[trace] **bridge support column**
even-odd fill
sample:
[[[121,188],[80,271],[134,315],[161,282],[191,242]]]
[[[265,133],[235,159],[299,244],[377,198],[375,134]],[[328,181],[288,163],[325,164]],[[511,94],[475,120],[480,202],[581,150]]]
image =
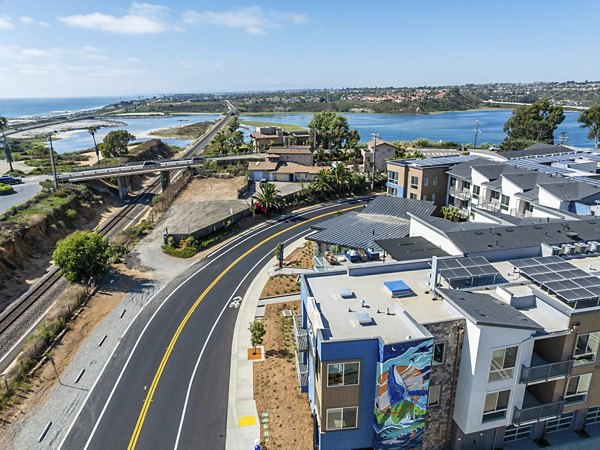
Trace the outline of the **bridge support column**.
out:
[[[170,184],[170,171],[161,171],[161,185],[163,193],[166,189],[167,189]]]
[[[129,177],[118,177],[117,180],[118,189],[119,197],[120,198],[122,199],[126,197],[131,188],[130,183]]]

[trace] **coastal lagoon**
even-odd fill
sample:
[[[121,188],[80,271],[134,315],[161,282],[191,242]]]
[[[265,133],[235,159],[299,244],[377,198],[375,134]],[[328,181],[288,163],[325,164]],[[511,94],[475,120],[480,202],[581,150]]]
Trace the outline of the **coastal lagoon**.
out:
[[[478,139],[478,144],[485,143],[500,144],[506,136],[503,130],[504,124],[512,114],[512,110],[500,109],[480,110],[438,113],[426,115],[413,115],[358,113],[344,113],[351,129],[357,129],[363,142],[371,139],[371,133],[378,132],[381,138],[390,141],[411,141],[421,138],[427,138],[433,141],[445,140],[463,144],[473,143],[476,121],[479,120],[480,133]],[[578,121],[579,112],[565,112],[565,119],[555,133],[555,141],[562,131],[567,132],[568,139],[566,144],[582,147],[593,147],[593,141],[587,138],[587,129],[580,128]],[[242,115],[239,120],[291,124],[306,127],[314,115],[309,113],[298,114],[293,113],[277,114]]]

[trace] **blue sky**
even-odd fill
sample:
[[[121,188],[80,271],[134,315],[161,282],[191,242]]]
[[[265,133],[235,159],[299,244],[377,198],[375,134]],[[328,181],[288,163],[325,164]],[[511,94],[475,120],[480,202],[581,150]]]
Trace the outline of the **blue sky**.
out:
[[[598,56],[600,2],[595,0],[401,0],[237,1],[233,2],[192,0],[152,2],[69,0],[0,0],[0,98],[27,97],[124,95],[278,89],[374,86],[413,86],[493,82],[591,80],[600,78],[600,60]]]

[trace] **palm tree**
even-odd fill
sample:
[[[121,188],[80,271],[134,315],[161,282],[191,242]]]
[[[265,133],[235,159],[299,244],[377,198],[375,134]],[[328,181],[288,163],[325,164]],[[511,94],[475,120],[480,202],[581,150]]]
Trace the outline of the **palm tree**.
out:
[[[2,133],[3,140],[6,157],[6,159],[9,165],[10,172],[13,172],[12,157],[12,155],[5,134],[5,128],[7,128],[8,124],[8,122],[6,118],[2,116],[0,116],[0,130]]]
[[[100,156],[100,154],[98,146],[96,141],[95,136],[96,133],[99,128],[98,126],[90,126],[88,129],[89,134],[92,136],[94,144],[95,150],[96,155],[98,160],[98,165],[100,162],[99,154]]]
[[[258,206],[262,209],[265,214],[269,214],[270,212],[275,211],[281,209],[285,205],[285,201],[281,195],[279,190],[271,183],[260,184],[260,191],[262,192],[256,193],[252,197]]]
[[[352,178],[352,175],[345,164],[339,162],[335,167],[331,169],[330,176],[332,180],[336,190],[340,193],[344,193],[349,186]]]
[[[315,176],[311,182],[310,187],[313,192],[322,197],[333,192],[334,190],[330,172],[324,169],[318,172]]]

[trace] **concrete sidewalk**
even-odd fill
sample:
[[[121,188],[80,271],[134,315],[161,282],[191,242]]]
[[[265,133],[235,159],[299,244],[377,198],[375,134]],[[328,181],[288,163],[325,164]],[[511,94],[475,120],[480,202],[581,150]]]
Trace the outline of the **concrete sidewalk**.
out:
[[[267,261],[258,275],[254,279],[248,289],[241,303],[232,340],[228,413],[227,417],[226,450],[254,450],[256,439],[260,439],[260,423],[254,399],[253,384],[253,363],[247,359],[247,349],[250,344],[250,333],[247,325],[254,320],[260,294],[272,271],[270,269],[276,262],[275,257]],[[284,257],[288,256],[297,247],[302,245],[304,241],[303,237],[285,246]],[[291,297],[299,298],[297,294],[293,296],[282,297],[277,301],[289,301]]]

